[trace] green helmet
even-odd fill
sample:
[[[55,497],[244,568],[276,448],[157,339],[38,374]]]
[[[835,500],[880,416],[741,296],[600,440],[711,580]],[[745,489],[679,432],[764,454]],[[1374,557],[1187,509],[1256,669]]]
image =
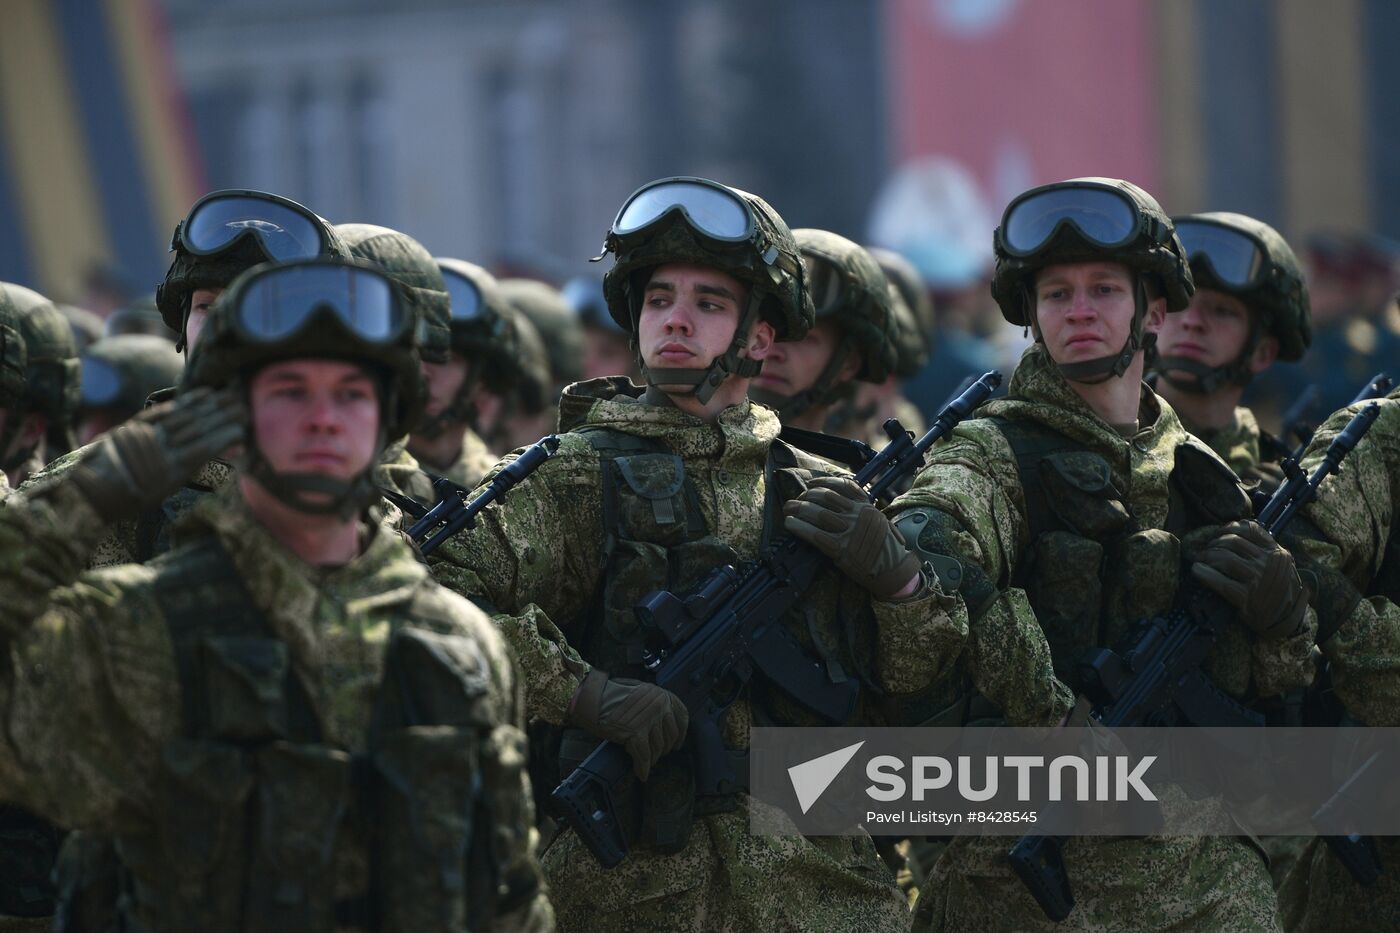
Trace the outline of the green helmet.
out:
[[[295,201],[265,192],[240,189],[226,189],[207,194],[196,202],[187,216],[175,228],[170,247],[175,257],[156,293],[156,306],[167,327],[178,335],[177,348],[184,348],[185,322],[193,293],[201,288],[224,289],[242,272],[261,263],[288,259],[290,253],[301,259],[316,255],[348,257],[348,253],[326,221]],[[222,231],[227,242],[211,251],[192,251],[191,240],[210,229]],[[223,204],[234,208],[222,217],[214,217],[212,229],[206,221]],[[307,229],[299,233],[300,243],[285,231],[299,224]]]
[[[530,279],[511,278],[500,280],[499,284],[502,295],[514,308],[530,320],[543,340],[549,355],[550,368],[555,385],[568,385],[579,380],[582,375],[581,365],[584,351],[582,327],[560,291],[545,283]]]
[[[537,329],[528,317],[508,303],[506,309],[518,342],[519,377],[515,389],[515,397],[526,415],[538,414],[557,401],[556,388],[550,369],[549,356],[543,339]]]
[[[105,324],[102,318],[90,311],[73,305],[55,303],[55,307],[65,316],[73,333],[77,350],[81,353],[86,347],[105,336]]]
[[[926,363],[937,328],[937,324],[933,302],[920,274],[913,264],[901,254],[889,249],[868,246],[867,249],[880,265],[899,298],[895,305],[895,315],[898,326],[897,340],[899,357],[895,373],[902,378],[909,378],[920,370]]]
[[[648,183],[628,198],[608,234],[603,253],[613,253],[617,261],[604,277],[604,291],[611,316],[635,338],[646,283],[654,267],[670,263],[693,263],[722,270],[745,284],[750,291],[748,306],[741,310],[733,344],[704,370],[670,369],[659,372],[640,367],[648,382],[695,385],[694,394],[704,403],[730,374],[750,378],[761,369],[759,362],[738,357],[754,320],[767,320],[774,328],[777,340],[801,340],[815,320],[798,246],[784,220],[760,197],[704,179],[677,176]],[[711,220],[730,221],[731,230],[717,231],[706,229]],[[640,213],[643,219],[633,224],[633,215]]]
[[[1210,392],[1227,383],[1246,385],[1252,378],[1250,360],[1259,341],[1265,335],[1277,338],[1281,360],[1298,361],[1312,342],[1310,303],[1301,267],[1291,247],[1273,227],[1245,215],[1225,211],[1180,216],[1173,219],[1186,251],[1196,286],[1229,294],[1241,300],[1253,313],[1249,337],[1237,358],[1219,367],[1207,367],[1191,359],[1157,357],[1153,365],[1170,383],[1188,392]],[[1168,371],[1186,371],[1195,378],[1185,380],[1168,375]]]
[[[861,364],[853,378],[863,381],[882,383],[897,362],[890,286],[878,264],[863,247],[830,231],[804,228],[793,231],[806,269],[806,278],[817,321],[828,320],[837,327],[840,338],[825,366],[810,388],[791,396],[781,396],[764,389],[751,386],[750,397],[777,409],[785,421],[797,416],[815,405],[829,404],[850,391],[850,384],[836,385],[835,380],[853,350],[860,354]]]
[[[184,364],[183,358],[169,339],[145,334],[124,334],[106,337],[91,344],[81,356],[81,386],[80,407],[84,410],[110,410],[119,418],[127,418],[141,411],[152,392],[178,384]]]
[[[379,267],[361,261],[320,258],[258,266],[241,275],[215,303],[183,375],[182,388],[244,386],[262,366],[281,360],[304,358],[340,359],[363,364],[381,375],[381,418],[378,447],[381,452],[391,439],[406,435],[421,416],[425,394],[416,330],[419,317],[404,307],[402,291]],[[336,511],[348,516],[378,499],[371,477],[372,464],[350,484],[324,476],[274,473],[251,441],[246,446],[247,470],[275,495],[302,511]],[[273,321],[280,336],[267,339],[251,338],[242,313],[257,302],[255,321],[261,322],[276,314],[289,315],[290,322]],[[326,505],[306,503],[302,495],[307,492],[327,493],[332,501]],[[378,327],[372,334],[361,333],[352,322],[363,319]]]
[[[453,319],[451,323],[452,349],[470,360],[474,370],[479,370],[482,383],[494,393],[503,394],[513,389],[520,376],[518,361],[519,339],[511,310],[500,283],[491,273],[481,266],[460,259],[438,258],[437,262],[452,294]],[[475,291],[475,295],[459,302],[451,276],[465,280]],[[471,304],[470,313],[465,312],[458,304]]]
[[[21,409],[26,398],[26,377],[28,362],[19,312],[5,290],[0,288],[0,409]],[[0,446],[0,454],[8,445],[11,419],[6,418],[7,431]]]
[[[384,227],[368,224],[337,224],[335,230],[348,249],[351,256],[375,264],[398,285],[406,308],[418,316],[421,358],[429,362],[444,363],[449,360],[451,351],[450,298],[440,270],[428,250],[407,234]]]
[[[180,336],[167,327],[153,300],[147,299],[116,310],[107,318],[104,328],[104,336],[116,336],[128,334],[142,334],[162,337],[173,343]]]
[[[1089,262],[1117,262],[1137,273],[1136,310],[1128,340],[1120,351],[1099,359],[1059,365],[1062,374],[1081,383],[1122,376],[1139,349],[1151,349],[1156,335],[1143,333],[1149,287],[1165,298],[1168,312],[1180,311],[1188,305],[1194,288],[1184,249],[1170,220],[1153,197],[1131,182],[1107,178],[1079,178],[1033,188],[1011,200],[994,235],[995,268],[991,291],[1006,321],[1038,331],[1034,311],[1034,278],[1041,269],[1053,265]]]
[[[63,314],[45,297],[25,287],[10,283],[0,283],[0,287],[17,313],[27,356],[25,410],[45,415],[48,421],[48,451],[51,456],[58,456],[71,450],[73,445],[73,422],[76,416],[80,388],[78,355],[72,330]]]

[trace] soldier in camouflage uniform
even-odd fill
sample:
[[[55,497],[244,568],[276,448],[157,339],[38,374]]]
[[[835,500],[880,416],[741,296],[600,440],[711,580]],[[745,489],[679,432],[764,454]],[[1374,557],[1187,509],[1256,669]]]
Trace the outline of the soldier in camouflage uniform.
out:
[[[806,228],[793,231],[803,258],[807,281],[816,313],[816,322],[803,338],[775,346],[751,386],[750,398],[776,410],[783,424],[816,432],[823,429],[835,405],[851,400],[857,382],[882,383],[890,373],[896,358],[890,287],[877,263],[863,247],[832,232]]]
[[[231,189],[213,192],[200,199],[176,227],[171,241],[172,263],[157,290],[157,306],[166,325],[178,335],[176,348],[188,352],[197,342],[213,302],[240,272],[271,259],[304,258],[319,255],[348,256],[331,227],[304,206],[269,193]],[[200,498],[227,485],[233,475],[231,465],[215,457],[195,471],[169,498],[134,518],[117,522],[103,531],[90,556],[90,568],[146,561],[169,549],[171,523]],[[49,481],[69,471],[85,451],[78,450],[56,460],[32,477],[31,482]],[[151,396],[156,402],[174,398],[176,389],[172,385]]]
[[[1332,700],[1321,709],[1322,724],[1400,727],[1400,536],[1395,527],[1400,498],[1400,389],[1381,400],[1379,417],[1336,474],[1328,478],[1294,525],[1305,578],[1312,574],[1319,623],[1316,641],[1327,663],[1324,698]],[[1284,882],[1279,894],[1281,919],[1287,931],[1355,930],[1378,931],[1400,928],[1400,842],[1393,837],[1375,837],[1383,874],[1374,886],[1360,887],[1320,839],[1313,839]],[[1316,432],[1301,463],[1306,471],[1316,467],[1327,447],[1361,406],[1353,406],[1333,414]]]
[[[417,240],[402,232],[371,224],[349,223],[336,225],[335,232],[351,256],[375,265],[393,281],[401,299],[419,321],[418,336],[425,381],[429,379],[428,365],[447,365],[451,359],[450,299],[446,282],[435,260]],[[384,452],[377,480],[392,494],[406,496],[427,507],[436,503],[430,479],[407,449],[409,439],[406,435],[393,440]]]
[[[513,390],[519,378],[517,334],[493,276],[480,266],[457,259],[437,259],[451,299],[451,358],[447,364],[423,363],[427,381],[427,401],[425,417],[409,439],[408,450],[425,469],[471,490],[499,459],[474,429],[476,418],[475,401],[478,389],[483,387],[499,396]]]
[[[559,771],[571,770],[602,738],[627,747],[640,782],[618,801],[625,822],[641,826],[622,865],[604,870],[572,831],[561,834],[542,857],[563,930],[904,930],[908,909],[868,838],[755,837],[749,830],[747,793],[697,796],[685,705],[651,682],[638,662],[641,637],[632,607],[658,586],[682,593],[716,566],[752,559],[790,513],[794,531],[824,543],[844,573],[825,571],[787,627],[804,650],[822,659],[834,684],[857,679],[863,688],[855,721],[882,722],[881,706],[898,687],[900,668],[955,654],[962,635],[953,624],[933,622],[917,562],[874,507],[845,497],[854,486],[830,465],[775,441],[781,425],[771,410],[749,402],[744,393],[774,339],[799,340],[814,318],[796,245],[782,219],[760,198],[699,179],[662,179],[629,198],[606,242],[617,261],[605,278],[610,311],[637,346],[646,388],[616,376],[572,385],[562,398],[560,450],[475,526],[437,549],[434,570],[443,583],[488,605],[522,661],[530,716],[563,727]],[[744,748],[750,723],[816,724],[797,702],[757,674],[722,724],[726,745]],[[854,547],[847,533],[858,526],[870,544]]]
[[[1154,388],[1175,408],[1185,428],[1206,442],[1247,483],[1260,483],[1268,493],[1283,480],[1278,464],[1284,452],[1277,440],[1262,436],[1253,412],[1239,404],[1245,387],[1276,360],[1299,361],[1312,338],[1307,290],[1299,263],[1285,240],[1270,225],[1235,213],[1209,213],[1173,218],[1180,238],[1187,252],[1197,289],[1186,311],[1167,318],[1149,363],[1158,376]]]
[[[547,354],[550,380],[543,402],[532,416],[526,413],[536,406],[526,405],[504,426],[506,435],[500,449],[511,449],[531,443],[554,430],[557,423],[559,402],[563,388],[581,379],[584,350],[583,328],[559,291],[544,282],[516,278],[499,280],[500,290],[512,307],[532,324]]]
[[[103,338],[93,343],[80,357],[81,386],[77,430],[79,445],[87,445],[98,435],[129,419],[143,409],[149,396],[178,382],[183,366],[183,359],[170,341],[162,337],[139,334],[127,334]]]
[[[304,260],[251,270],[212,308],[177,401],[111,431],[63,478],[12,498],[0,514],[0,546],[8,555],[0,580],[7,611],[0,636],[6,658],[1,686],[0,796],[116,841],[121,928],[172,930],[442,930],[547,928],[551,916],[530,851],[531,809],[524,769],[523,697],[508,648],[483,613],[436,584],[402,538],[377,521],[372,469],[388,438],[401,436],[423,402],[413,314],[400,305],[389,280],[369,266],[337,260]],[[161,495],[218,449],[242,441],[245,462],[236,483],[205,499],[182,519],[181,545],[154,562],[81,574],[95,530]],[[211,389],[246,383],[248,406],[236,390]],[[88,928],[81,914],[59,922]]]
[[[0,299],[14,309],[27,357],[25,396],[22,402],[11,407],[5,425],[0,428],[0,470],[6,473],[11,486],[16,487],[50,460],[67,453],[73,446],[73,426],[77,411],[79,384],[78,356],[71,328],[62,314],[47,298],[23,286],[0,282]]]
[[[930,454],[928,466],[888,512],[941,579],[936,596],[946,617],[970,632],[958,676],[906,686],[926,688],[923,721],[940,726],[999,721],[1019,726],[1049,726],[1067,720],[1081,686],[1075,663],[1098,645],[1114,646],[1131,632],[1134,621],[1170,608],[1185,567],[1239,610],[1240,623],[1224,633],[1206,668],[1216,683],[1234,697],[1270,696],[1307,679],[1312,617],[1290,555],[1250,521],[1250,503],[1232,472],[1212,451],[1185,431],[1172,408],[1141,383],[1144,349],[1168,312],[1184,309],[1192,292],[1191,274],[1170,222],[1150,196],[1130,183],[1107,179],[1079,179],[1031,190],[1010,202],[995,238],[997,265],[992,291],[1009,323],[1030,326],[1038,341],[1024,353],[1004,399],[987,403]],[[916,907],[916,930],[1273,930],[1275,899],[1263,854],[1242,838],[1078,838],[1064,850],[1077,905],[1062,926],[1049,922],[1009,866],[1007,838],[956,839],[935,865]]]

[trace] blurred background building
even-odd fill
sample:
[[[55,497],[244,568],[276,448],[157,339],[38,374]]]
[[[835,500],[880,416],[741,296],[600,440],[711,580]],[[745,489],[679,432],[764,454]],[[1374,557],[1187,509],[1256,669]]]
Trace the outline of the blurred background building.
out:
[[[764,194],[793,225],[826,227],[908,252],[937,290],[984,281],[992,227],[1007,196],[1030,185],[1075,175],[1108,174],[1137,180],[1174,212],[1225,208],[1260,216],[1294,239],[1321,228],[1400,236],[1400,94],[1400,4],[1387,0],[1071,0],[403,0],[393,5],[351,0],[6,0],[0,67],[0,278],[36,286],[59,299],[99,306],[107,292],[146,292],[163,271],[171,227],[200,192],[219,187],[259,187],[298,199],[334,222],[366,221],[404,229],[434,251],[559,281],[585,272],[621,199],[641,182],[665,174],[704,174]]]

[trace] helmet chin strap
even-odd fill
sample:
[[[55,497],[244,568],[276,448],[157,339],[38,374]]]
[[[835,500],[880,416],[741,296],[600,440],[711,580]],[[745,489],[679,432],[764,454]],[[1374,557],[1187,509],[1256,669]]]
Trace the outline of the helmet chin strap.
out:
[[[842,339],[833,350],[831,357],[810,388],[786,396],[763,388],[750,388],[748,395],[753,400],[777,410],[781,421],[785,423],[800,416],[815,405],[830,403],[838,398],[842,390],[850,384],[835,385],[835,381],[850,354],[850,342]]]
[[[1247,386],[1253,378],[1251,362],[1261,336],[1257,326],[1252,325],[1248,340],[1235,359],[1225,364],[1213,367],[1196,360],[1178,356],[1164,356],[1153,353],[1149,361],[1151,367],[1174,388],[1186,393],[1204,395],[1210,394],[1225,386]],[[1192,378],[1184,378],[1173,373],[1188,373]]]
[[[1148,303],[1146,288],[1141,275],[1137,275],[1134,293],[1135,308],[1129,335],[1123,347],[1117,353],[1093,359],[1069,363],[1056,363],[1058,370],[1067,380],[1085,384],[1100,384],[1112,378],[1121,378],[1131,365],[1134,357],[1139,350],[1150,351],[1155,346],[1156,334],[1143,332]],[[1028,316],[1037,340],[1043,340],[1034,311],[1034,306],[1027,293],[1026,297]]]
[[[647,384],[655,387],[676,385],[691,386],[688,391],[666,393],[670,395],[695,397],[702,405],[708,403],[724,380],[731,376],[750,378],[760,373],[762,361],[740,357],[740,353],[746,346],[750,329],[758,317],[762,299],[757,294],[750,294],[747,305],[737,324],[731,344],[725,352],[717,357],[705,368],[674,368],[648,367],[638,351],[639,370]],[[633,334],[638,334],[639,309],[633,301]]]

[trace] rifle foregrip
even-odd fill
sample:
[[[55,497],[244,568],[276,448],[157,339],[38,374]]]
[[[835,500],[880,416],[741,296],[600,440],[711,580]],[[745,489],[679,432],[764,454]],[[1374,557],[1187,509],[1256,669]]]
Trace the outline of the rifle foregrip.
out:
[[[1047,918],[1056,923],[1063,922],[1073,909],[1075,902],[1063,856],[1063,847],[1066,837],[1026,835],[1020,838],[1010,851],[1008,857],[1013,870],[1039,905]]]

